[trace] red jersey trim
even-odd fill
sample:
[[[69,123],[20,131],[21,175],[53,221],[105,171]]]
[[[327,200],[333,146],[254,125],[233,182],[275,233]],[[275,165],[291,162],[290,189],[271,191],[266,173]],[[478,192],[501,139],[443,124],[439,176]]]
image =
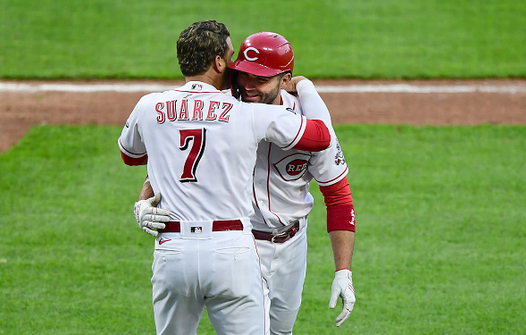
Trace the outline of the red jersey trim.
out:
[[[295,137],[294,138],[290,143],[290,144],[282,148],[285,150],[287,150],[293,148],[300,142],[302,137],[305,136],[306,129],[309,120],[302,116],[300,126]],[[305,123],[305,119],[308,122],[306,123]]]
[[[146,155],[139,157],[131,157],[127,155],[123,152],[121,150],[121,156],[123,161],[126,165],[135,166],[139,165],[143,165],[147,164],[148,156]]]
[[[326,187],[331,186],[331,182],[332,183],[336,184],[336,181],[341,181],[344,176],[347,175],[348,171],[348,167],[346,166],[345,170],[336,177],[330,180],[321,182],[323,181],[316,180],[316,181],[320,186]]]
[[[134,158],[142,157],[147,154],[145,153],[147,152],[138,153],[134,153],[126,149],[122,143],[121,139],[119,136],[118,143],[119,141],[119,146],[121,150],[121,152],[125,153],[128,156]]]

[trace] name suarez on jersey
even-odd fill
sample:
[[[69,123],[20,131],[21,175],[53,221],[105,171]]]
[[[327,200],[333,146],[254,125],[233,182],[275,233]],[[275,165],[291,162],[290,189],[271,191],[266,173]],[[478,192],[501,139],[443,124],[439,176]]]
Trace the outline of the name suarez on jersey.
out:
[[[157,115],[157,123],[161,124],[167,121],[210,121],[229,122],[230,115],[229,114],[233,107],[233,104],[228,102],[195,100],[181,99],[181,101],[174,100],[156,103],[155,108]]]

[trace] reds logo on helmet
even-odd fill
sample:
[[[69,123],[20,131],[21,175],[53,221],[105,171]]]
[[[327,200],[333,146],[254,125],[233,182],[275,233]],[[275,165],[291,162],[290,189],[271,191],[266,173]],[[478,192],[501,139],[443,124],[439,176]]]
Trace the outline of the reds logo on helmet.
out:
[[[260,32],[249,36],[244,40],[240,48],[237,60],[228,65],[229,68],[259,76],[266,77],[271,77],[284,72],[288,72],[292,73],[294,65],[294,54],[290,43],[282,36],[276,33],[270,32]]]
[[[243,53],[246,60],[249,61],[257,61],[259,57],[257,56],[251,57],[248,55],[249,51],[251,51],[256,54],[259,55],[259,50],[253,47],[249,47],[245,49]]]

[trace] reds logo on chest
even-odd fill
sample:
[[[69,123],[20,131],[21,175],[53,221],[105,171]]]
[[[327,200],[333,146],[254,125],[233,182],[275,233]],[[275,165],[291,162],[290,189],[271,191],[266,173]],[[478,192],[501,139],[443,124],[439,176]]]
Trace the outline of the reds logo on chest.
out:
[[[304,176],[307,171],[308,166],[308,162],[312,155],[300,153],[296,153],[282,158],[279,162],[272,164],[277,171],[281,178],[287,181],[297,180]]]

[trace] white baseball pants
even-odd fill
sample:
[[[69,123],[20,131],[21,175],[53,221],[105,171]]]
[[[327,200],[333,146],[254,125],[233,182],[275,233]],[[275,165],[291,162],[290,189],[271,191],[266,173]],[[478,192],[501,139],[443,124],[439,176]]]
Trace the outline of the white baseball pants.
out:
[[[292,334],[292,330],[301,304],[301,297],[306,274],[307,260],[307,243],[306,226],[291,239],[283,243],[274,243],[270,241],[260,240],[256,240],[257,246],[261,261],[261,267],[263,275],[267,314],[267,321],[269,317],[270,330],[267,328],[267,333],[274,335],[279,335]]]
[[[224,231],[214,232],[208,227],[201,224],[198,235],[194,229],[183,229],[183,222],[180,229],[185,233],[163,233],[157,238],[152,269],[153,305],[156,328],[159,335],[195,335],[206,305],[209,318],[217,334],[223,335],[246,334],[262,335],[265,331],[265,311],[261,270],[254,240],[250,228],[246,224],[243,231]]]

